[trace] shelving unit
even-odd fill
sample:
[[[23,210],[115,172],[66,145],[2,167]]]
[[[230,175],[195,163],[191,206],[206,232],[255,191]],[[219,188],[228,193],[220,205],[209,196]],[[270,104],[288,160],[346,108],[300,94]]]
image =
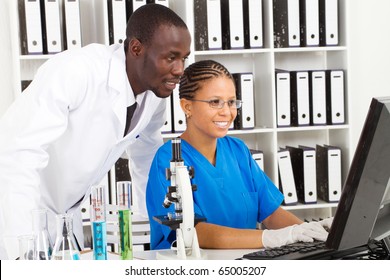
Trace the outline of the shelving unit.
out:
[[[226,50],[215,51],[195,51],[193,43],[191,47],[191,54],[188,61],[189,64],[203,59],[214,59],[225,65],[232,73],[243,72],[252,72],[254,79],[255,105],[255,128],[250,130],[231,130],[228,134],[243,139],[250,148],[262,150],[264,154],[265,173],[278,185],[278,179],[277,150],[282,146],[299,144],[313,146],[317,144],[328,144],[338,146],[342,149],[342,176],[344,181],[351,161],[349,113],[350,109],[348,86],[349,80],[348,73],[347,16],[347,0],[339,0],[339,45],[332,47],[312,47],[274,48],[273,39],[273,0],[263,0],[263,17],[264,47],[260,49]],[[343,69],[345,76],[345,107],[346,123],[342,125],[337,125],[278,128],[276,124],[276,93],[274,72],[276,68],[292,70]],[[25,80],[31,80],[37,70],[51,55],[20,55],[19,35],[18,6],[17,1],[9,1],[12,38],[14,65],[14,91],[17,96],[20,92],[20,81]],[[93,42],[108,44],[108,27],[107,0],[80,0],[83,46]],[[287,210],[292,211],[302,218],[325,217],[329,216],[338,204],[332,203],[325,203],[320,201],[316,204],[305,205],[283,206]],[[193,0],[170,0],[169,4],[185,21],[194,39],[194,21]],[[179,133],[162,134],[165,140],[178,136]]]
[[[310,47],[274,48],[273,37],[273,0],[263,0],[263,16],[264,48],[259,49],[192,51],[189,61],[190,63],[204,59],[213,59],[222,63],[233,73],[242,72],[252,72],[254,76],[255,106],[255,128],[250,130],[232,130],[227,134],[243,139],[247,144],[249,148],[262,150],[264,154],[265,173],[278,185],[278,175],[277,152],[279,148],[288,145],[297,146],[298,144],[311,146],[326,144],[338,146],[342,149],[342,178],[344,182],[351,159],[350,144],[350,138],[348,90],[348,70],[347,23],[346,19],[347,11],[347,0],[339,0],[339,45],[330,47]],[[343,69],[345,74],[345,103],[346,123],[342,125],[313,126],[299,127],[278,128],[276,124],[276,93],[274,72],[276,68],[291,70],[310,70]],[[332,215],[337,203],[327,203],[319,201],[315,204],[299,204],[292,206],[282,206],[286,209],[293,212],[303,219],[322,218]],[[169,5],[184,18],[194,38],[194,25],[193,0],[188,1],[172,0]],[[165,140],[177,136],[181,133],[164,134]]]

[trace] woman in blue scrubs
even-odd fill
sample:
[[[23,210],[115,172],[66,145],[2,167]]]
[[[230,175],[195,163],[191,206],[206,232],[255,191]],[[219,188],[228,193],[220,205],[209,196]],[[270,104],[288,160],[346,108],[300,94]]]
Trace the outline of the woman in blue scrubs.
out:
[[[242,140],[226,135],[231,124],[235,118],[242,102],[236,99],[235,83],[232,76],[224,66],[212,60],[195,62],[186,69],[180,83],[180,104],[186,116],[187,128],[181,136],[181,151],[184,165],[194,167],[195,175],[191,182],[198,187],[193,194],[195,213],[204,217],[208,220],[198,223],[196,227],[200,248],[250,248],[273,247],[300,241],[326,240],[327,233],[320,223],[304,223],[294,215],[280,208],[283,199],[283,195],[252,158],[250,151]],[[170,167],[172,156],[171,141],[167,141],[156,153],[150,170],[146,193],[148,213],[151,225],[151,249],[169,248],[176,237],[175,231],[153,220],[154,216],[165,215],[169,212],[174,212],[173,204],[167,209],[162,206],[170,181],[166,179],[166,169]],[[257,230],[257,223],[262,223],[269,230]]]

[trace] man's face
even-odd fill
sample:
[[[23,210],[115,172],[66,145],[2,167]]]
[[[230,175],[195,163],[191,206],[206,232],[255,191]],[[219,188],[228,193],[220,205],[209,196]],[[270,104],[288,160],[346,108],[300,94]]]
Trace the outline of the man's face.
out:
[[[191,37],[187,29],[183,28],[179,28],[172,26],[161,26],[156,32],[148,46],[143,46],[144,50],[142,56],[140,57],[141,61],[138,65],[137,74],[142,90],[152,90],[156,96],[163,98],[170,96],[176,85],[179,83],[180,77],[183,73],[185,60],[188,56],[190,52]]]

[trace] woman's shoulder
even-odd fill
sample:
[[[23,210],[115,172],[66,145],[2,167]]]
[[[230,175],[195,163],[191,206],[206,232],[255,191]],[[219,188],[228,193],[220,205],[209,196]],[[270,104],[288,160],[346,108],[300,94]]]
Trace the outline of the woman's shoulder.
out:
[[[247,149],[247,147],[244,141],[243,140],[236,137],[228,136],[226,136],[219,139],[218,140],[221,144],[228,145],[232,147],[240,148],[243,149]]]
[[[244,156],[245,155],[249,155],[249,149],[246,144],[243,140],[236,137],[228,136],[224,136],[226,137],[220,138],[218,140],[220,144],[224,149],[228,149],[229,147],[230,152],[231,152],[238,155],[240,157]]]

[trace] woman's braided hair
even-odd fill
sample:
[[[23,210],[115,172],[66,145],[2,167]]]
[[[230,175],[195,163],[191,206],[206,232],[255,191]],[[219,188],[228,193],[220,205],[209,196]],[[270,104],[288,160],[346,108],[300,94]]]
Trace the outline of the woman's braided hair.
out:
[[[190,99],[194,98],[196,93],[201,87],[204,81],[215,78],[220,77],[226,77],[230,79],[234,82],[233,76],[231,74],[223,65],[213,60],[203,60],[194,63],[187,67],[184,72],[180,80],[179,93],[180,98]]]

